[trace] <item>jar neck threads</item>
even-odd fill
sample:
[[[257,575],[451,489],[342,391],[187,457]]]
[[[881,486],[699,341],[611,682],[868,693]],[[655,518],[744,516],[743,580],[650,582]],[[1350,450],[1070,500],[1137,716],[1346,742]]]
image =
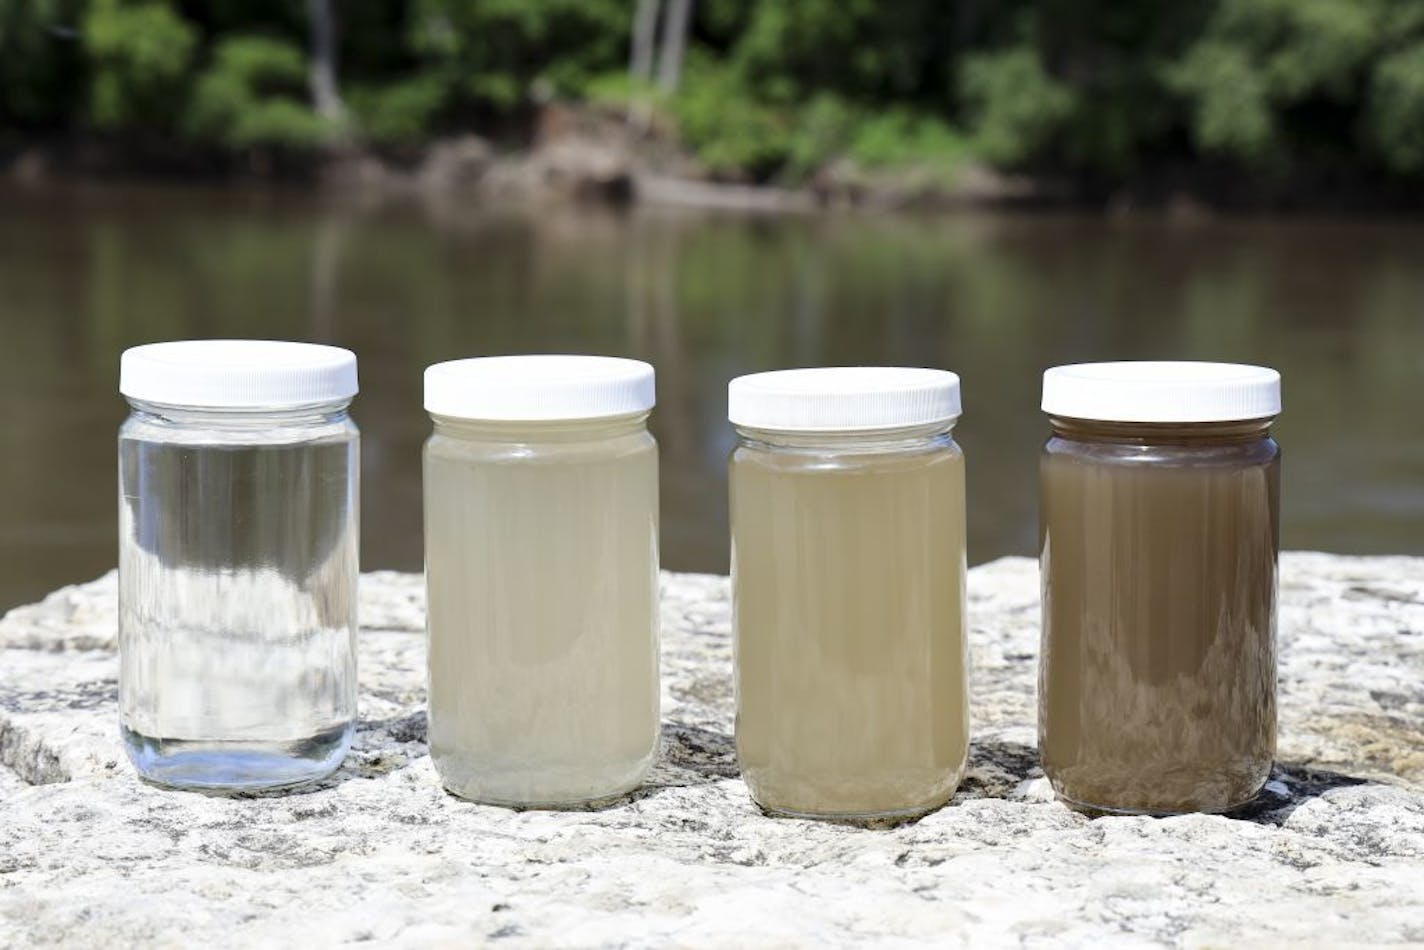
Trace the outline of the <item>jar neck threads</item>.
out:
[[[303,406],[272,408],[215,408],[171,405],[131,398],[127,399],[134,414],[140,416],[153,423],[181,426],[197,426],[207,429],[260,429],[309,425],[323,425],[339,420],[347,415],[351,400],[345,399]]]
[[[952,441],[951,433],[957,419],[912,426],[870,430],[798,431],[763,429],[740,425],[734,427],[744,443],[756,444],[780,451],[828,452],[866,454],[884,452],[912,451]]]
[[[432,413],[435,431],[438,435],[481,441],[519,443],[548,442],[578,442],[614,438],[645,431],[650,412],[640,412],[618,416],[561,420],[489,420],[460,418]]]
[[[1151,445],[1173,444],[1192,445],[1219,445],[1252,442],[1269,436],[1274,417],[1216,422],[1122,422],[1081,419],[1050,415],[1049,420],[1054,435],[1065,439]]]

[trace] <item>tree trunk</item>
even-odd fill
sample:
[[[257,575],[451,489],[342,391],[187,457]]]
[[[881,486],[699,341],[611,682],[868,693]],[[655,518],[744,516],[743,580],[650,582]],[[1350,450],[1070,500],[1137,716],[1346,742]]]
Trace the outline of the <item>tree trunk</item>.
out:
[[[683,57],[690,23],[691,0],[670,0],[667,15],[664,20],[660,56],[658,82],[660,88],[666,93],[673,93],[678,85]]]
[[[308,0],[308,10],[311,27],[311,52],[310,85],[313,104],[316,112],[325,119],[338,121],[345,117],[345,108],[338,89],[337,68],[336,29],[331,0]]]
[[[634,19],[629,70],[631,78],[638,83],[650,82],[652,78],[656,27],[662,0],[638,0]]]
[[[638,0],[634,18],[629,69],[633,87],[629,101],[627,119],[630,126],[638,132],[645,132],[650,125],[652,114],[652,106],[643,92],[644,87],[651,82],[653,77],[656,30],[663,0]]]

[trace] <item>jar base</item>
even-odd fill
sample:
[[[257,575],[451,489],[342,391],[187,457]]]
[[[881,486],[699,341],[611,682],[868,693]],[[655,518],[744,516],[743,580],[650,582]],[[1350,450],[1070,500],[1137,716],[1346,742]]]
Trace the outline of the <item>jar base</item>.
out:
[[[472,803],[521,810],[592,810],[618,804],[642,786],[653,761],[654,753],[650,751],[645,757],[623,767],[607,769],[597,781],[576,782],[565,770],[545,770],[508,775],[497,785],[488,777],[501,771],[488,765],[484,769],[441,755],[435,757],[435,764],[443,789],[453,796]],[[567,788],[568,794],[516,794],[517,790],[541,787]]]
[[[754,803],[767,815],[774,817],[860,825],[890,825],[916,821],[942,808],[949,802],[952,795],[942,801],[905,809],[874,812],[809,812],[767,805],[753,798]]]
[[[592,797],[542,801],[529,801],[502,799],[483,795],[466,793],[443,783],[442,787],[450,795],[470,803],[505,808],[518,811],[528,810],[575,811],[596,810],[613,806],[619,804],[642,785],[641,780],[620,790]]]
[[[958,789],[967,763],[967,747],[957,767],[883,775],[874,780],[857,782],[843,777],[820,776],[809,782],[803,774],[792,780],[779,770],[742,766],[742,776],[751,799],[764,812],[772,816],[850,824],[890,825],[918,820],[948,804]],[[804,803],[813,807],[796,807]]]
[[[755,804],[768,816],[837,823],[867,825],[890,825],[918,820],[942,808],[951,801],[959,783],[957,776],[953,783],[948,785],[941,794],[907,807],[875,810],[810,810],[773,804],[764,800],[749,787],[749,794]]]
[[[339,767],[349,748],[354,731],[353,722],[298,740],[264,742],[167,739],[146,736],[121,726],[121,735],[127,753],[140,778],[152,784],[171,789],[219,792],[269,791],[297,787],[325,778]]]
[[[1221,806],[1185,809],[1170,809],[1164,810],[1124,807],[1106,806],[1076,800],[1056,790],[1055,795],[1058,801],[1073,810],[1091,817],[1131,816],[1154,817],[1162,818],[1193,814],[1227,814],[1249,805],[1260,793],[1259,788],[1248,796],[1239,801]]]

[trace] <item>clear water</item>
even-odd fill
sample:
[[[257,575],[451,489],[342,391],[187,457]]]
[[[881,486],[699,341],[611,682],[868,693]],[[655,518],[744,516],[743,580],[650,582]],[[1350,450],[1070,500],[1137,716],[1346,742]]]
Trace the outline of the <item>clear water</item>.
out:
[[[299,741],[285,742],[155,739],[121,727],[122,738],[130,758],[140,775],[153,783],[176,788],[223,790],[273,789],[304,784],[326,776],[338,768],[350,745],[354,722],[348,721],[343,725]]]
[[[164,785],[199,788],[264,788],[295,784],[322,777],[337,767],[349,745],[356,716],[355,614],[357,555],[355,430],[345,419],[266,430],[260,436],[277,444],[243,445],[254,433],[241,427],[177,433],[159,420],[136,413],[120,436],[120,706],[123,740],[140,775]]]

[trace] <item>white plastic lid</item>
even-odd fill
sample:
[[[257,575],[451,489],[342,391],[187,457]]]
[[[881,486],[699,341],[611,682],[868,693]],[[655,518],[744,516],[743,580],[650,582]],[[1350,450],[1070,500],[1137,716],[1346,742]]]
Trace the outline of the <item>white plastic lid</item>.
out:
[[[862,431],[951,422],[961,414],[959,377],[954,373],[937,369],[886,367],[830,367],[773,371],[734,378],[728,388],[728,419],[735,425],[782,431]]]
[[[655,404],[654,368],[645,362],[624,358],[578,355],[521,355],[464,359],[429,366],[424,373],[424,406],[429,413],[459,418],[498,421],[540,421],[603,418],[649,411]]]
[[[119,392],[129,398],[166,405],[199,408],[232,409],[286,408],[348,400],[358,392],[356,356],[347,349],[310,343],[262,340],[197,340],[156,343],[129,348],[121,355]]]
[[[1280,373],[1270,368],[1240,364],[1179,361],[1131,361],[1065,365],[1047,369],[1043,378],[1042,411],[1057,416],[1089,420],[1127,422],[1211,422],[1259,419],[1276,416],[1281,412]]]

